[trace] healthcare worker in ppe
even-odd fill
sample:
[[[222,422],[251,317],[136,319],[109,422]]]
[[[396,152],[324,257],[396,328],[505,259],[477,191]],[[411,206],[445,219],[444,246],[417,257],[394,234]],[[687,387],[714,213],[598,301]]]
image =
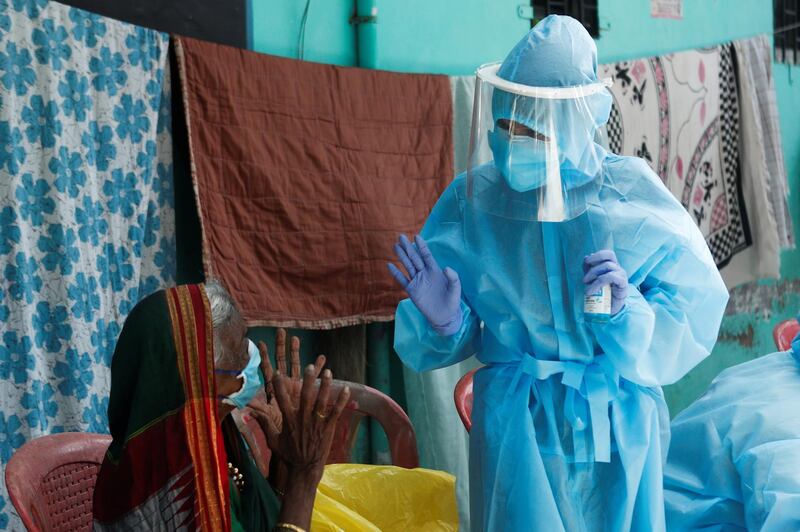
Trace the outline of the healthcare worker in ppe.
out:
[[[444,191],[414,244],[403,235],[395,249],[405,272],[390,264],[390,271],[410,296],[397,308],[395,347],[405,364],[420,372],[454,364],[476,354],[485,367],[475,373],[470,450],[471,521],[475,530],[614,531],[665,529],[662,467],[667,449],[669,419],[660,386],[675,382],[710,353],[728,296],[703,237],[685,210],[643,160],[610,154],[594,141],[596,132],[608,119],[612,100],[606,84],[597,80],[596,46],[582,25],[569,17],[549,16],[534,27],[500,63],[478,69],[469,168]],[[495,160],[483,164],[476,157],[489,149]]]
[[[794,340],[790,351],[773,353],[728,369],[718,376],[704,395],[675,418],[672,424],[673,437],[665,470],[665,498],[668,529],[678,531],[733,531],[756,530],[768,532],[800,531],[800,334]]]

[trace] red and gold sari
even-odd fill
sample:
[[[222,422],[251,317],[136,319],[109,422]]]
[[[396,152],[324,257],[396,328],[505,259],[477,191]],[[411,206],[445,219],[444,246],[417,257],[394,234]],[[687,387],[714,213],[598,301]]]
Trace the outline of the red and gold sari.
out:
[[[113,357],[109,420],[113,440],[101,468],[95,489],[94,504],[95,530],[232,530],[231,493],[226,446],[237,448],[242,441],[229,418],[223,426],[218,419],[214,372],[213,335],[209,305],[202,285],[187,285],[158,292],[141,301],[127,318]],[[251,476],[250,490],[269,490],[264,479]],[[233,493],[237,508],[247,493]],[[234,449],[247,463],[252,463],[247,454]],[[257,522],[266,527],[269,520],[263,515]],[[270,494],[256,494],[259,503]],[[233,516],[233,529],[238,528],[237,516]]]

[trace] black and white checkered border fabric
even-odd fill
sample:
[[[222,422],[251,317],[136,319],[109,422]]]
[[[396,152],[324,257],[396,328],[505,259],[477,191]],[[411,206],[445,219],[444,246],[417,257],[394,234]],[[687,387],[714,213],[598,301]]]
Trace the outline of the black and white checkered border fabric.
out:
[[[707,237],[707,242],[718,267],[722,267],[728,263],[734,254],[748,247],[752,242],[751,233],[744,202],[742,195],[739,148],[739,109],[735,68],[732,44],[720,46],[720,138],[723,172],[723,184],[728,205],[729,221],[722,228]]]
[[[606,126],[606,132],[610,151],[615,154],[622,154],[623,145],[624,131],[621,114],[615,98],[613,98],[609,119]]]

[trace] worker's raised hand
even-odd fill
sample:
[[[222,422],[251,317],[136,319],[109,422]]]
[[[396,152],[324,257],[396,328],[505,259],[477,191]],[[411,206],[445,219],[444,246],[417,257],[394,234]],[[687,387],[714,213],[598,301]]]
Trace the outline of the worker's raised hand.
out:
[[[584,258],[583,268],[585,275],[583,279],[586,294],[596,293],[602,286],[610,285],[612,295],[611,314],[615,316],[624,306],[628,291],[628,275],[619,263],[613,251],[605,249],[597,252]]]
[[[401,235],[394,249],[398,259],[406,270],[407,274],[403,272],[393,264],[388,265],[390,272],[397,282],[404,288],[415,305],[426,318],[433,329],[442,336],[454,335],[461,328],[463,317],[461,306],[461,286],[458,274],[449,267],[442,270],[431,253],[425,241],[419,236],[414,237],[416,245],[411,243],[405,235]]]

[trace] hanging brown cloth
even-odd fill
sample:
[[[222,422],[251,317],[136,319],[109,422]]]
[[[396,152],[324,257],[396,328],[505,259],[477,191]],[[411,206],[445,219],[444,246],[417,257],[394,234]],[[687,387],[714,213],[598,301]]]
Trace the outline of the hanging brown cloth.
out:
[[[402,294],[386,271],[385,263],[393,258],[392,245],[399,234],[419,231],[435,201],[452,178],[452,103],[447,76],[405,74],[311,63],[265,55],[182,37],[176,43],[189,139],[193,179],[203,235],[203,259],[206,276],[219,277],[231,292],[250,326],[280,326],[325,329],[392,319]]]

